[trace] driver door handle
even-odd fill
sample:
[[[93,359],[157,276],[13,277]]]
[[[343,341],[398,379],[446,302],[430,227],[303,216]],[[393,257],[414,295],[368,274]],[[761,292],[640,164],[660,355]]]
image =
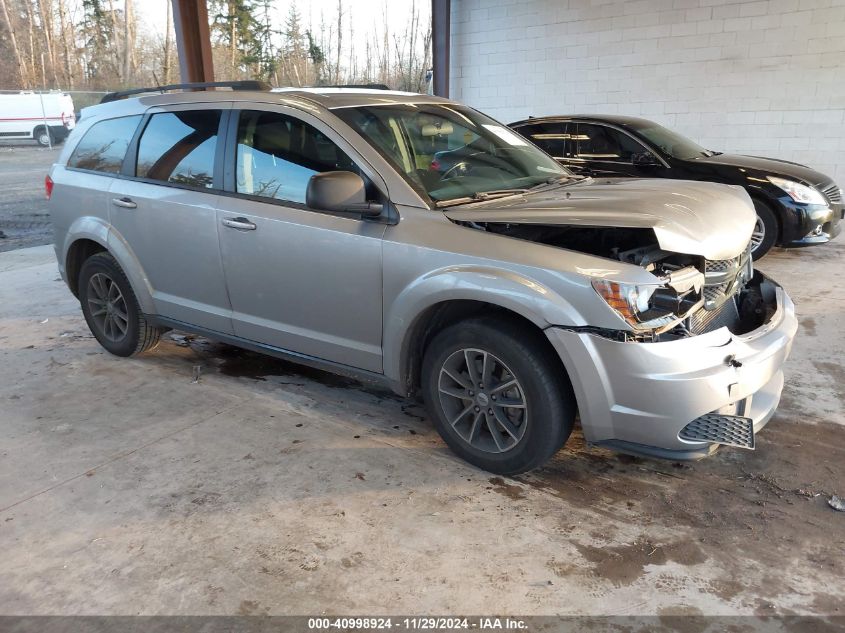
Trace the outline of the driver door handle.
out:
[[[120,198],[116,198],[112,199],[112,204],[115,206],[130,209],[134,209],[138,206],[131,198],[127,197]]]
[[[225,218],[220,222],[226,227],[244,231],[256,230],[256,224],[243,217],[239,217],[235,218]]]

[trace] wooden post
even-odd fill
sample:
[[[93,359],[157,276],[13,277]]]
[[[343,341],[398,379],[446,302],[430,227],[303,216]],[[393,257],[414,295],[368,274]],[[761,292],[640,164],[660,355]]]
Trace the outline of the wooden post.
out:
[[[206,0],[172,0],[175,32],[181,79],[183,83],[200,82],[214,82],[214,77],[209,24]]]

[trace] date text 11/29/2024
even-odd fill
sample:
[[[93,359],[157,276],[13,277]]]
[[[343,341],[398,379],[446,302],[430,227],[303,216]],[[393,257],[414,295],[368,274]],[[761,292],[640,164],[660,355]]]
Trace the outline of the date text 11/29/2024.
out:
[[[455,617],[413,617],[401,618],[379,617],[341,617],[337,618],[308,618],[308,630],[380,630],[385,629],[418,630],[523,630],[527,629],[527,624],[522,619],[490,617],[467,618]]]

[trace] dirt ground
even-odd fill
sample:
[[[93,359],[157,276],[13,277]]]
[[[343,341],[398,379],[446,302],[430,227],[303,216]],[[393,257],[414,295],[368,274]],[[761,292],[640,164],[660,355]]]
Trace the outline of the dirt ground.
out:
[[[61,150],[61,144],[53,149],[42,148],[33,141],[0,141],[0,206],[0,252],[52,243],[52,233],[44,192],[44,179],[51,165],[57,158]]]
[[[626,457],[586,446],[578,432],[545,469],[512,479],[492,476],[462,463],[446,449],[418,405],[345,379],[174,332],[153,354],[129,360],[109,356],[92,340],[75,300],[58,277],[52,250],[44,247],[0,254],[0,567],[0,614],[409,614],[448,613],[662,615],[845,615],[845,514],[828,506],[831,495],[845,496],[845,368],[845,288],[845,241],[822,247],[772,253],[760,267],[783,283],[797,304],[801,325],[787,368],[787,383],[779,412],[758,437],[756,451],[724,449],[704,461],[683,464]]]

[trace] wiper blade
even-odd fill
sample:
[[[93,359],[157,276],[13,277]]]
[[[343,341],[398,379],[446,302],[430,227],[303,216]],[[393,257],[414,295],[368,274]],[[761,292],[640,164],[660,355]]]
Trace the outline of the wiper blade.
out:
[[[506,197],[525,193],[529,190],[525,188],[516,188],[512,189],[495,190],[480,192],[476,192],[470,196],[463,197],[439,201],[435,203],[437,207],[441,208],[474,202],[484,201]]]
[[[561,186],[583,181],[589,179],[589,176],[585,176],[572,174],[573,175],[568,175],[551,177],[540,183],[529,188],[529,191],[535,191],[547,188],[551,185],[557,185]]]
[[[494,190],[474,193],[471,197],[475,200],[482,201],[497,198],[505,197],[511,195],[516,195],[527,192],[528,188],[514,188],[512,189],[508,189]]]
[[[469,196],[439,201],[435,202],[436,207],[441,208],[505,197],[524,193],[535,192],[549,188],[555,185],[560,186],[565,186],[592,179],[590,176],[585,176],[572,174],[572,175],[559,176],[551,177],[540,183],[529,188],[519,188],[496,190],[481,192],[477,192]]]

